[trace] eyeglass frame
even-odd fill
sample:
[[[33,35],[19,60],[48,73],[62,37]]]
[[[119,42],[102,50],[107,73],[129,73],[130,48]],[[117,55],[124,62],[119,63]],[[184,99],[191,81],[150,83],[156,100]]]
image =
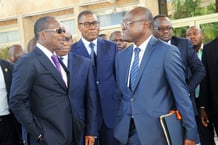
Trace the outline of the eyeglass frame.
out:
[[[61,32],[66,33],[66,30],[62,28],[59,28],[55,29],[45,29],[41,31],[46,32],[56,32],[57,34],[61,34],[63,33]]]
[[[95,21],[91,22],[87,22],[79,23],[79,25],[82,25],[86,28],[90,28],[91,26],[98,27],[99,27],[100,22],[98,21]]]
[[[154,26],[154,30],[156,30],[160,32],[163,32],[167,30],[168,31],[172,31],[173,29],[173,27],[172,26],[168,26],[164,28],[162,27]]]
[[[72,41],[72,36],[68,36],[70,37],[65,37],[65,41],[67,42]]]
[[[121,27],[127,28],[125,27],[127,27],[131,24],[144,21],[148,21],[147,20],[141,19],[142,20],[129,21],[123,22],[121,23]]]

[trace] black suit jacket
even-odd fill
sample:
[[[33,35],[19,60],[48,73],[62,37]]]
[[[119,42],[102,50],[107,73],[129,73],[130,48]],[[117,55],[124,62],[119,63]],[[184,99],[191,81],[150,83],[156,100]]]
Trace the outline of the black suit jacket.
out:
[[[2,71],[4,76],[7,92],[7,95],[9,99],[10,88],[11,86],[12,76],[13,68],[13,64],[7,61],[0,59],[0,66],[2,67]]]
[[[206,71],[206,76],[202,82],[200,86],[200,90],[199,105],[202,106],[206,107],[208,114],[211,116],[218,113],[218,87],[217,89],[218,83],[218,38],[215,39],[204,46],[202,56],[202,61],[205,67]]]
[[[29,141],[34,144],[38,144],[43,145],[43,144],[54,145],[72,145],[72,128],[73,130],[72,121],[72,111],[69,99],[68,93],[68,89],[62,78],[60,74],[52,63],[49,59],[40,49],[36,47],[36,48],[25,56],[21,58],[16,63],[14,67],[12,83],[9,104],[17,119],[24,127],[26,129],[29,136]],[[36,142],[37,137],[41,134],[43,135],[44,142],[40,143]]]
[[[206,73],[205,74],[205,69],[201,61],[194,50],[192,43],[187,39],[185,38],[172,37],[171,41],[171,45],[172,44],[178,47],[180,51],[182,59],[184,63],[185,69],[185,73],[186,81],[188,85],[189,91],[193,105],[196,116],[197,114],[197,109],[195,99],[195,89],[200,83],[204,77]]]
[[[9,102],[10,91],[12,79],[13,68],[13,64],[5,60],[0,59],[0,64],[3,74],[5,82],[7,93],[7,97]],[[20,125],[15,118],[11,110],[10,111],[13,124],[10,125],[14,126],[15,131],[16,129],[16,134],[19,139],[18,141],[20,145],[21,144],[22,144],[21,130],[21,126]]]

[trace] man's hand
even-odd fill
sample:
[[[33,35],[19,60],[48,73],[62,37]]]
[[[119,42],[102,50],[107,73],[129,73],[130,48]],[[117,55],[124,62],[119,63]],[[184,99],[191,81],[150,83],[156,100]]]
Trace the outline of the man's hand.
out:
[[[203,126],[207,127],[209,122],[209,120],[206,112],[204,108],[203,110],[202,107],[200,110],[201,122],[203,125]]]
[[[85,136],[85,145],[94,145],[95,139],[95,137],[93,136]]]
[[[196,145],[195,141],[186,139],[184,141],[184,145]]]

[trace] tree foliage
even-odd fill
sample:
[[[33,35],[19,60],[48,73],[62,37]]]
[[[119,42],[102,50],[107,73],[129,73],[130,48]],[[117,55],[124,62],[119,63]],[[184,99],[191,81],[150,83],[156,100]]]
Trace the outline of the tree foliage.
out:
[[[215,5],[215,3],[211,3],[207,6],[205,7],[201,7],[201,0],[172,0],[172,4],[174,8],[174,12],[172,16],[171,15],[171,19],[178,19],[190,17],[197,16],[199,16],[214,13],[216,8]],[[218,37],[218,24],[217,22],[213,22],[213,23],[204,24],[200,25],[204,35],[204,43],[206,43],[212,40],[217,37]],[[181,27],[183,28],[178,28],[174,29],[174,35],[178,36],[185,37],[185,34],[187,27]]]

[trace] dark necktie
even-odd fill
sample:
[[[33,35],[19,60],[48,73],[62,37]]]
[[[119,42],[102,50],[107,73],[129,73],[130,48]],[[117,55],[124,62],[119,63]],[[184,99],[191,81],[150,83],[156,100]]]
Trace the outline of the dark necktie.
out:
[[[139,49],[138,47],[134,49],[134,58],[130,72],[130,79],[129,88],[132,90],[135,86],[135,82],[139,66],[139,57],[140,47]]]
[[[51,57],[51,58],[53,61],[56,67],[56,68],[62,77],[61,68],[61,66],[57,56],[53,54]]]
[[[91,49],[91,51],[90,56],[94,64],[96,64],[96,55],[94,49],[95,44],[91,42],[89,45],[89,46]]]
[[[64,58],[61,56],[59,58],[62,62]]]

